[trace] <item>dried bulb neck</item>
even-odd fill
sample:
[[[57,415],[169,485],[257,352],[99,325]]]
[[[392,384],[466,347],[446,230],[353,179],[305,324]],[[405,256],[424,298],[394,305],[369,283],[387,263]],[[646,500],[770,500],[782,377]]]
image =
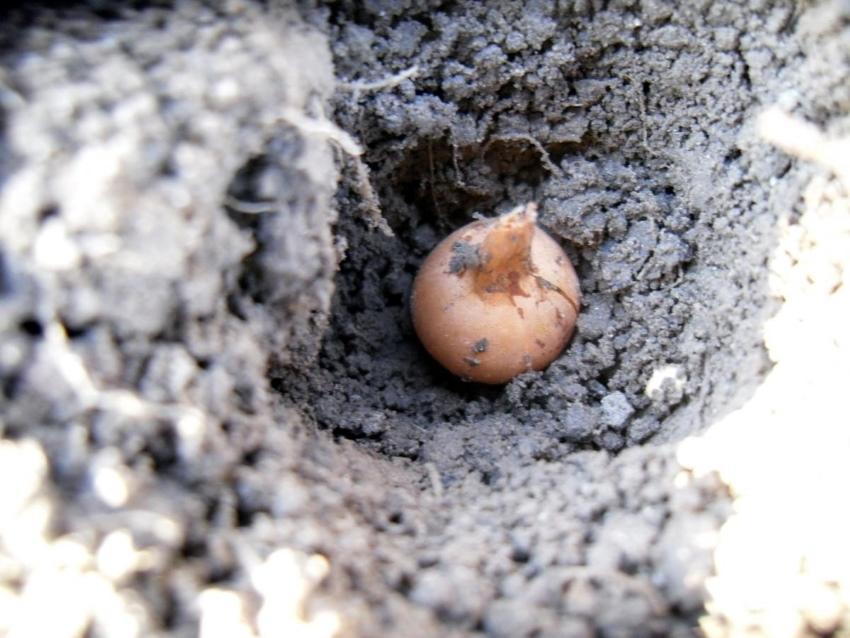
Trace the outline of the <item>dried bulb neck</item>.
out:
[[[536,225],[537,207],[535,203],[528,203],[494,220],[479,248],[480,263],[475,272],[475,289],[480,294],[506,292],[512,295],[520,294],[526,296],[518,286],[521,280],[533,274],[535,269],[531,259],[531,249]]]

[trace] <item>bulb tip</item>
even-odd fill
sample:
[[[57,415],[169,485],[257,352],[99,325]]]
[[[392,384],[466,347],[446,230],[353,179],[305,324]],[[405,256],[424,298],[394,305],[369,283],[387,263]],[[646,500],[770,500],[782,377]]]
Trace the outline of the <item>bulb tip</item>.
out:
[[[498,224],[503,227],[527,227],[536,223],[538,215],[538,207],[536,202],[530,202],[519,206],[497,218]]]

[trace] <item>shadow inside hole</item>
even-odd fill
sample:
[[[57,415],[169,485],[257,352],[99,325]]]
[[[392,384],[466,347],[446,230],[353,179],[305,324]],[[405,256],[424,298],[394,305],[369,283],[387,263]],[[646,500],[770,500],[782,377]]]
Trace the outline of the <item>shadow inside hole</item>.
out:
[[[335,231],[346,240],[348,251],[337,272],[330,323],[316,365],[276,383],[294,405],[307,405],[318,424],[339,436],[358,440],[378,452],[415,458],[437,432],[447,427],[460,431],[491,416],[499,423],[474,434],[485,445],[507,439],[522,454],[555,460],[579,448],[602,448],[614,453],[647,440],[671,414],[680,414],[678,432],[690,432],[706,421],[705,412],[712,399],[699,384],[721,384],[727,399],[744,387],[734,379],[734,363],[712,336],[723,317],[685,298],[695,290],[695,282],[710,279],[698,257],[686,259],[678,270],[692,288],[682,297],[681,278],[660,279],[636,292],[628,287],[609,291],[615,316],[642,307],[659,317],[612,324],[625,334],[606,334],[605,328],[588,340],[579,332],[553,370],[521,377],[502,387],[472,384],[453,377],[430,357],[415,336],[409,316],[409,292],[420,263],[443,237],[472,220],[473,213],[491,214],[521,193],[541,193],[547,183],[568,182],[562,201],[568,211],[573,201],[602,216],[616,208],[624,227],[618,236],[606,222],[599,229],[611,245],[628,252],[629,230],[656,216],[659,231],[680,235],[684,229],[664,222],[668,213],[687,221],[699,251],[709,245],[716,254],[724,251],[709,226],[711,215],[723,215],[723,211],[692,211],[679,197],[684,190],[680,180],[673,187],[666,158],[591,148],[590,134],[582,139],[544,145],[524,136],[498,136],[478,146],[453,146],[450,136],[420,139],[402,157],[373,166],[373,181],[395,236],[390,238],[368,229],[366,223],[343,212],[353,209],[349,201],[340,201],[343,214]],[[644,386],[655,368],[677,357],[675,327],[666,326],[668,307],[646,299],[680,296],[682,304],[693,303],[711,343],[704,357],[725,359],[719,365],[705,364],[719,378],[702,382],[693,369],[685,398],[659,408],[644,396]],[[633,437],[601,409],[602,400],[623,390],[636,400],[632,422],[639,424]],[[764,360],[757,338],[744,338],[753,356],[745,355],[745,375],[757,380],[764,372]],[[585,406],[596,414],[580,435],[572,435],[569,406]],[[577,268],[593,270],[599,246],[581,247],[572,251]],[[632,348],[632,343],[650,339],[668,342],[661,348]],[[602,294],[599,272],[589,272],[590,293]],[[735,151],[721,157],[719,167],[744,161]],[[747,318],[740,330],[756,333],[759,319]],[[705,168],[682,162],[681,175]],[[587,359],[599,361],[591,372],[582,371]],[[752,308],[739,305],[730,312],[751,312]],[[569,163],[569,174],[561,174],[560,162]],[[724,193],[723,180],[710,185]],[[630,197],[639,186],[644,199]],[[760,281],[765,278],[758,271],[751,276]],[[584,179],[586,186],[570,190]],[[655,208],[645,208],[656,197]]]

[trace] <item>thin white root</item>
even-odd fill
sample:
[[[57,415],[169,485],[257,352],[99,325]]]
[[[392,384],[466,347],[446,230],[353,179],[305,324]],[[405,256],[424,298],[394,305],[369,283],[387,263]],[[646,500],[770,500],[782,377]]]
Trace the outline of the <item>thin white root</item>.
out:
[[[324,118],[312,118],[293,108],[284,108],[281,113],[281,118],[304,133],[310,135],[314,135],[328,139],[338,145],[346,154],[357,157],[363,154],[363,150],[359,144],[352,136],[329,120]]]
[[[501,141],[525,141],[532,145],[539,154],[543,165],[553,176],[563,177],[563,171],[556,165],[552,161],[548,152],[539,141],[531,135],[523,133],[512,133],[510,134],[500,135],[491,139],[484,147],[485,152],[493,143]]]
[[[356,93],[393,88],[408,79],[417,75],[419,71],[419,67],[415,65],[396,74],[383,79],[369,82],[370,81],[337,82],[338,88]]]
[[[382,214],[379,200],[372,186],[369,173],[369,168],[361,158],[355,156],[351,158],[355,169],[357,189],[363,201],[363,205],[373,227],[378,228],[386,237],[393,237],[394,233],[386,220]]]
[[[817,126],[788,114],[778,107],[774,106],[763,112],[758,119],[758,131],[762,138],[789,154],[802,159],[814,162],[831,171],[841,180],[845,188],[850,190],[850,138],[829,139]]]
[[[224,197],[226,206],[227,206],[235,211],[245,214],[260,214],[269,213],[274,211],[274,202],[249,202],[238,199],[228,195]]]
[[[425,466],[434,495],[437,499],[441,499],[444,493],[442,481],[439,471],[434,463],[428,461]]]
[[[334,143],[346,154],[351,158],[355,168],[358,192],[363,199],[365,208],[371,223],[387,236],[392,237],[394,233],[385,219],[382,215],[379,200],[371,184],[368,168],[361,158],[363,150],[359,143],[345,131],[326,118],[316,118],[307,116],[298,110],[291,108],[284,108],[281,114],[282,119],[305,134],[318,136],[329,140]],[[232,208],[246,212],[254,212],[254,210],[242,210],[246,204],[237,200]],[[249,203],[248,208],[253,208]]]

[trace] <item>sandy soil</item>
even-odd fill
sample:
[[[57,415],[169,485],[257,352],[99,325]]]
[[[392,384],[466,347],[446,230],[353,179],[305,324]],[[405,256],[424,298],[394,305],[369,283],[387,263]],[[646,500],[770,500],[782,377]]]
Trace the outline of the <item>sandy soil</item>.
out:
[[[210,3],[84,3],[7,11],[0,24],[0,635],[19,636],[629,636],[845,635],[850,629],[849,521],[844,503],[850,306],[843,278],[850,264],[850,12],[845,3],[613,1],[255,3],[235,0]],[[585,297],[574,340],[549,368],[492,388],[465,383],[446,374],[417,343],[409,318],[409,293],[418,265],[440,239],[478,214],[494,215],[527,201],[539,202],[541,222],[573,258]]]

